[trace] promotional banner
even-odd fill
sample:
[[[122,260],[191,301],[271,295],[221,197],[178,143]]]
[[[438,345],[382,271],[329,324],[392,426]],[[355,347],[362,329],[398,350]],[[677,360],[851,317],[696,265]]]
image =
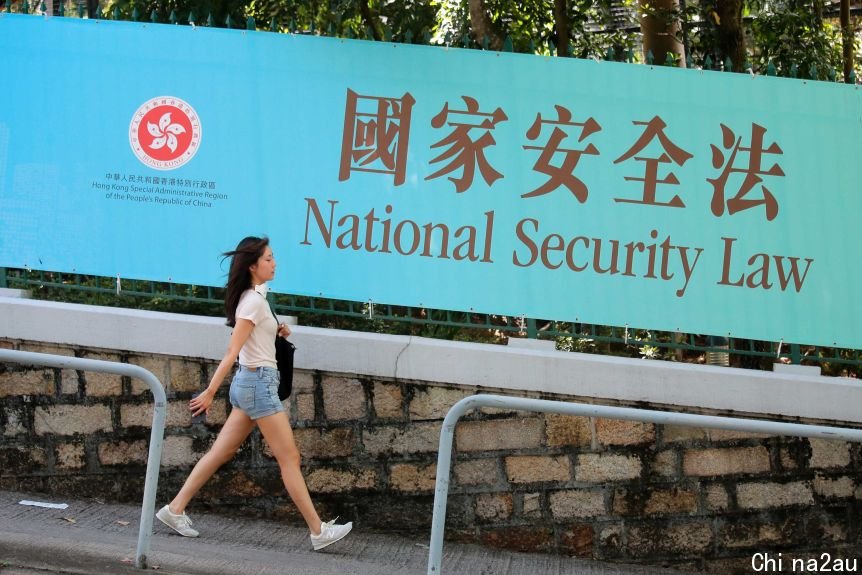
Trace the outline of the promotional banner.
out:
[[[0,110],[0,266],[222,286],[227,269],[219,256],[247,235],[269,235],[278,262],[275,291],[332,298],[790,342],[862,348],[858,295],[862,272],[856,255],[862,239],[858,154],[862,146],[862,95],[858,86],[540,56],[269,33],[3,14],[0,18],[0,47],[5,101]]]

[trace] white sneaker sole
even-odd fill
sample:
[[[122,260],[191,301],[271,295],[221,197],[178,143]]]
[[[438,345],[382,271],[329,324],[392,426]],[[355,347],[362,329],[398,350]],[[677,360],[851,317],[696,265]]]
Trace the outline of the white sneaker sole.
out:
[[[351,527],[338,538],[325,543],[320,545],[313,544],[314,551],[318,551],[323,549],[341,540],[349,534],[352,530],[352,524]]]

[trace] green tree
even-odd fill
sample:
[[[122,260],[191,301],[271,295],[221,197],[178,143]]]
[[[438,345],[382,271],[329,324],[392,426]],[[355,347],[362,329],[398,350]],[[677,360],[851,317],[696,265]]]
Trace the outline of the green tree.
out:
[[[769,2],[759,0],[752,5],[760,10],[751,25],[757,50],[755,56],[759,71],[765,69],[770,59],[782,75],[790,75],[790,70],[796,64],[800,76],[823,80],[829,79],[829,73],[843,68],[840,28],[824,17],[826,0],[786,0],[779,2]]]
[[[432,43],[462,46],[465,42],[495,50],[503,49],[507,38],[512,42],[512,49],[517,52],[532,52],[584,58],[604,57],[610,48],[619,55],[634,45],[635,37],[625,31],[612,10],[615,3],[608,0],[578,0],[522,3],[511,0],[437,0],[436,28]]]
[[[800,77],[814,77],[821,80],[830,79],[830,73],[842,69],[842,41],[840,23],[826,15],[827,0],[701,0],[682,14],[684,27],[690,29],[689,46],[696,61],[712,60],[716,66],[730,60],[733,71],[744,71],[747,62],[755,73],[766,74],[771,61],[779,75],[790,76],[795,72]]]

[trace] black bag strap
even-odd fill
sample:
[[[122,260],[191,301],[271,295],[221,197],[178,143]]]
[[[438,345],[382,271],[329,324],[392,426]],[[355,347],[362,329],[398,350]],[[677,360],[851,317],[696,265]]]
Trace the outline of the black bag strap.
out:
[[[279,320],[269,299],[264,296],[266,300],[270,310],[275,320],[276,324],[276,338],[280,337],[279,336],[278,333],[280,325],[279,324]]]
[[[262,296],[265,300],[276,322],[277,327],[277,331],[278,333],[279,322],[278,318],[276,314],[272,305],[267,297],[259,292],[255,290],[257,294]]]

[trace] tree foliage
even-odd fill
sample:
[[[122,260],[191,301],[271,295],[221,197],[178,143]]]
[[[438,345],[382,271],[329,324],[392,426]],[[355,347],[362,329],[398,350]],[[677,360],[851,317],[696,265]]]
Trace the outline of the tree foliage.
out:
[[[487,11],[493,33],[503,38],[509,37],[515,52],[530,52],[548,55],[555,53],[561,40],[558,36],[553,2],[518,2],[511,0],[487,0],[482,3]],[[622,52],[635,45],[636,36],[626,31],[614,18],[613,3],[609,0],[570,0],[567,10],[569,37],[562,40],[569,45],[564,53],[582,58],[605,57],[609,48]],[[464,45],[464,38],[470,38],[474,26],[471,16],[470,4],[476,0],[435,0],[437,10],[433,43],[451,46]],[[474,45],[482,45],[482,37],[472,38]],[[626,24],[631,25],[634,21],[630,19]],[[634,0],[626,0],[627,6]]]
[[[100,8],[106,16],[130,20],[135,9],[140,20],[170,21],[172,15],[178,23],[187,23],[192,13],[197,24],[225,27],[230,16],[232,27],[244,28],[248,17],[253,18],[258,28],[344,37],[488,49],[585,58],[646,59],[639,49],[645,44],[641,24],[647,18],[658,14],[678,21],[679,41],[685,47],[685,58],[699,67],[711,61],[713,68],[722,68],[729,59],[734,70],[766,74],[771,64],[779,75],[831,80],[842,67],[842,37],[840,24],[829,0],[688,0],[684,2],[645,0],[549,0],[524,2],[511,0],[110,0]],[[852,22],[854,51],[858,55],[859,21]],[[860,63],[857,57],[852,66],[859,72]],[[679,65],[682,54],[670,59]],[[665,60],[657,57],[656,64],[665,64]],[[677,6],[668,12],[667,5]]]
[[[842,68],[841,34],[838,26],[824,18],[825,0],[787,0],[780,2],[767,3],[763,0],[759,0],[751,6],[759,10],[758,15],[751,23],[753,35],[757,43],[757,51],[754,55],[758,70],[765,70],[770,59],[783,75],[789,76],[794,64],[799,69],[799,76],[824,80],[829,78],[829,73]]]
[[[766,74],[771,62],[779,75],[822,79],[831,79],[830,72],[842,69],[841,31],[838,22],[833,18],[826,17],[827,0],[751,0],[732,2],[715,2],[711,0],[703,0],[691,4],[682,16],[690,30],[689,41],[690,56],[697,62],[704,62],[708,56],[718,66],[730,57],[736,71],[745,71],[747,62],[755,73]],[[745,37],[740,42],[746,49],[737,60],[732,52],[734,46],[723,45],[722,38],[723,29],[730,25],[722,19],[728,15],[719,13],[718,4],[726,5],[735,3],[740,5],[739,25]]]

